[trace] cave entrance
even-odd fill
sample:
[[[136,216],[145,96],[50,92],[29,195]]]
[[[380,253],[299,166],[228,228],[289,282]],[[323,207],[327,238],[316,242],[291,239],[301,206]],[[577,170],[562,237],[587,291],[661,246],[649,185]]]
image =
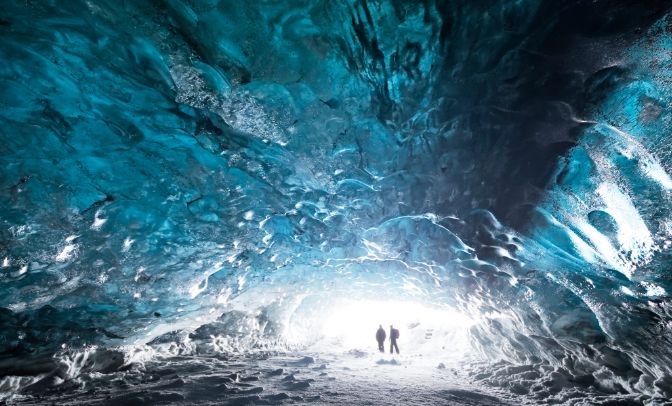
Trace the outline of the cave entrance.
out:
[[[423,303],[419,301],[364,299],[344,297],[336,298],[322,298],[321,306],[317,306],[308,298],[304,299],[304,304],[297,306],[293,314],[288,318],[285,333],[288,342],[293,343],[307,342],[307,347],[312,351],[324,353],[360,351],[375,356],[379,356],[375,337],[376,331],[381,324],[387,335],[385,343],[385,354],[389,354],[389,332],[391,324],[400,331],[399,345],[402,356],[439,356],[443,359],[458,359],[471,351],[469,330],[477,321],[452,308]]]

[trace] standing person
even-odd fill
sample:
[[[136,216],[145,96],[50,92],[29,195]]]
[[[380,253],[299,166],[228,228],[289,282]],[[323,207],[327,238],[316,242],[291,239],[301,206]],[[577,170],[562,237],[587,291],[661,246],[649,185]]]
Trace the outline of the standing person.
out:
[[[384,342],[386,338],[386,334],[384,328],[383,330],[382,325],[379,325],[379,328],[376,333],[376,339],[378,343],[379,351],[383,353],[384,353]]]
[[[399,337],[399,330],[394,328],[393,329],[393,325],[390,325],[390,351],[391,355],[393,353],[393,349],[395,349],[397,354],[399,354],[399,349],[397,344],[397,340]]]

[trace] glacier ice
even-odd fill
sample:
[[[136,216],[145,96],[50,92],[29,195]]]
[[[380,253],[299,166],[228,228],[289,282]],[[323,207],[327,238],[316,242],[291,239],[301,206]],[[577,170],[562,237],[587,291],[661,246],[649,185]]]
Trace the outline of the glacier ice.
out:
[[[6,1],[0,23],[0,139],[0,401],[38,383],[51,387],[74,381],[82,370],[105,374],[147,361],[148,354],[247,353],[262,349],[319,347],[352,306],[376,309],[387,300],[410,304],[436,341],[460,341],[460,348],[484,362],[474,379],[535,399],[560,402],[588,394],[613,395],[648,403],[672,397],[672,362],[669,249],[672,244],[670,118],[670,6],[664,2],[592,1],[445,2],[372,0],[259,2],[173,0],[121,2],[103,0],[62,2]],[[358,339],[340,339],[340,346],[360,345]],[[421,347],[442,355],[442,345]]]

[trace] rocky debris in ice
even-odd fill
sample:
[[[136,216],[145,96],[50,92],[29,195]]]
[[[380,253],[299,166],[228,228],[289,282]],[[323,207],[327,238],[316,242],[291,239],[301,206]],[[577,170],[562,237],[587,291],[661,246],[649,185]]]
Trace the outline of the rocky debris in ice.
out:
[[[298,360],[294,361],[290,363],[291,365],[300,366],[307,366],[316,362],[314,358],[309,356],[306,356]]]

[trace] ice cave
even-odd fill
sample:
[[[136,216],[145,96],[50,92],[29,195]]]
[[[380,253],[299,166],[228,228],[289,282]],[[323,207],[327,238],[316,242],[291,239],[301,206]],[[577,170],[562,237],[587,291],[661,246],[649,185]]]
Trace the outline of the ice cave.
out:
[[[672,1],[618,0],[2,0],[0,12],[0,405],[249,405],[306,404],[361,405],[672,405]],[[377,345],[378,326],[386,338]]]

